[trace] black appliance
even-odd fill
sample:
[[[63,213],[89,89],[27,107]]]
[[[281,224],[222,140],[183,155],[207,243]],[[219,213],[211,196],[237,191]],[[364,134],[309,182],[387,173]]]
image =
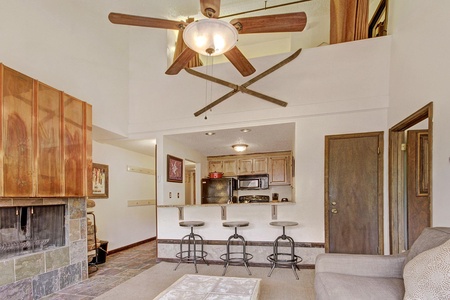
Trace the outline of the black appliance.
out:
[[[268,189],[269,187],[269,175],[267,174],[263,174],[259,175],[244,175],[238,176],[237,182],[239,191],[240,190],[257,190]]]
[[[270,200],[270,196],[266,195],[246,195],[244,196],[240,196],[239,199],[239,203],[254,203],[269,202]]]
[[[202,179],[202,185],[201,189],[202,195],[201,202],[202,204],[233,203],[233,195],[236,189],[237,182],[235,178],[222,178],[216,179],[210,178]]]

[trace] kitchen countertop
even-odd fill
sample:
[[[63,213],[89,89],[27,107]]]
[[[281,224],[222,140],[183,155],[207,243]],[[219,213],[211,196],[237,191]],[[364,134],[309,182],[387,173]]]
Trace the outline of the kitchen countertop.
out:
[[[238,206],[236,205],[243,206],[253,206],[258,205],[256,206],[264,205],[262,206],[273,205],[277,205],[275,206],[284,205],[292,205],[296,203],[294,202],[285,202],[277,201],[279,202],[273,201],[269,201],[271,202],[248,203],[234,203],[228,204],[228,203],[208,204],[202,204],[184,205],[176,204],[172,205],[168,204],[164,205],[157,205],[157,207],[200,207],[221,206]]]

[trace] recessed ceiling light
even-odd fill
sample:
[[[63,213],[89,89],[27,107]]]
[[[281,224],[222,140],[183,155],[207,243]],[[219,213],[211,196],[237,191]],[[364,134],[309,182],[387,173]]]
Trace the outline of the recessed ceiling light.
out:
[[[213,132],[206,132],[205,135],[210,136],[215,135],[215,133]]]
[[[246,133],[250,132],[252,130],[247,128],[245,129],[241,129],[241,132]]]

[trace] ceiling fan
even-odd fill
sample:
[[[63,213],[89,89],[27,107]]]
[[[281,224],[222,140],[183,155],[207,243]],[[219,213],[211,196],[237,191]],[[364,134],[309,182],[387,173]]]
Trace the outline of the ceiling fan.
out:
[[[244,77],[254,73],[255,69],[248,60],[235,45],[238,34],[263,33],[286,32],[296,32],[301,31],[306,27],[307,17],[304,12],[287,13],[262,16],[238,18],[232,20],[228,23],[219,19],[220,9],[220,0],[200,0],[201,13],[208,18],[207,19],[195,21],[179,21],[115,13],[110,13],[108,18],[112,23],[117,24],[147,27],[176,30],[183,36],[183,43],[188,44],[174,60],[165,73],[169,75],[174,75],[178,73],[187,66],[197,53],[214,56],[223,53],[234,66]],[[209,45],[199,47],[195,38],[198,36],[197,29],[202,26],[204,28],[210,28],[215,25],[222,28],[230,34],[235,41],[222,47],[221,43],[213,40]]]

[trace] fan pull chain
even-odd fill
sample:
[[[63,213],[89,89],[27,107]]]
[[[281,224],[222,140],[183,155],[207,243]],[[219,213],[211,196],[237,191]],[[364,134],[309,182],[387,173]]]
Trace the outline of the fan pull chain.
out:
[[[207,80],[205,80],[205,106],[207,106],[211,99],[212,95],[212,83]],[[206,69],[206,73],[207,75],[211,75],[209,72],[210,64],[211,66],[211,70],[213,67],[213,57],[210,55],[208,55],[207,58]],[[210,86],[210,93],[208,98],[208,96],[208,83]],[[207,120],[207,114],[205,111],[205,115],[204,119]]]

